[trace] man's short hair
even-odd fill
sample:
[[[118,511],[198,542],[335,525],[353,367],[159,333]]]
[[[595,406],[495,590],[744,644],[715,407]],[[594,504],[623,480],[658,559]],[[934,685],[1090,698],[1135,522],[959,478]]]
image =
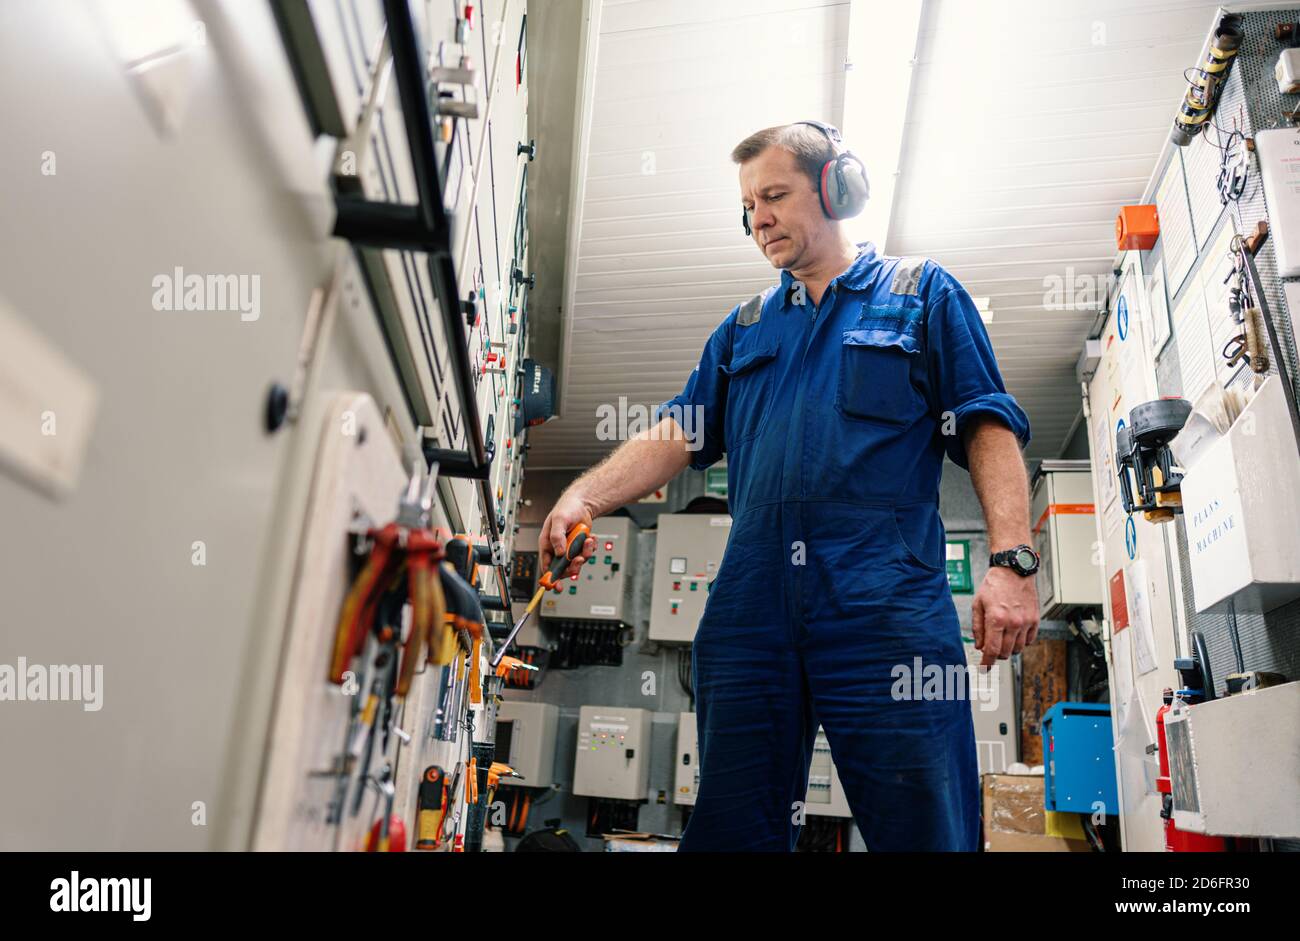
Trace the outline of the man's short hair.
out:
[[[741,165],[753,159],[772,146],[779,146],[789,151],[795,156],[797,164],[809,179],[815,191],[820,191],[822,169],[825,163],[835,156],[835,149],[825,134],[817,128],[804,124],[787,124],[765,128],[752,134],[735,147],[730,155],[734,163]]]

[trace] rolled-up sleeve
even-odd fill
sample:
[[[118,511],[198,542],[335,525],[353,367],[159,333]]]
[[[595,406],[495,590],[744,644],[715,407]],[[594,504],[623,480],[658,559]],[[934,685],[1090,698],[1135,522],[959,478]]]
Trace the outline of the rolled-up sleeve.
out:
[[[983,415],[996,418],[1013,432],[1024,448],[1031,440],[1028,418],[1013,396],[1006,391],[990,341],[979,313],[967,291],[947,273],[941,271],[935,282],[936,298],[927,305],[927,335],[930,383],[935,394],[946,453],[962,469],[968,469],[968,459],[962,433],[972,417]]]
[[[721,367],[730,363],[732,331],[736,310],[730,316],[712,333],[703,350],[698,364],[689,376],[681,393],[658,406],[654,414],[655,425],[665,417],[673,417],[684,431],[691,453],[690,468],[703,470],[717,462],[725,451],[725,413],[727,394],[727,377]]]

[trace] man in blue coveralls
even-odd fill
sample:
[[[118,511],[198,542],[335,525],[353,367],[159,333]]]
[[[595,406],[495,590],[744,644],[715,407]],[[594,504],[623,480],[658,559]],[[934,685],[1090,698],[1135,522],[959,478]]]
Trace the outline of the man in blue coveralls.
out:
[[[933,260],[881,256],[871,243],[852,244],[838,220],[859,210],[866,197],[865,173],[827,125],[803,122],[760,130],[735,148],[746,228],[781,281],[733,308],[709,339],[681,394],[658,408],[655,427],[629,440],[567,488],[543,524],[539,547],[545,564],[564,548],[566,531],[661,487],[688,466],[702,471],[726,454],[732,531],[693,646],[701,779],[680,850],[792,850],[796,843],[816,730],[821,724],[858,827],[869,850],[977,850],[979,827],[978,772],[969,693],[953,687],[917,697],[897,679],[920,665],[963,677],[967,663],[945,571],[945,540],[937,500],[944,454],[969,472],[984,511],[993,558],[973,603],[973,635],[985,666],[1021,651],[1037,632],[1036,557],[1029,548],[1028,485],[1020,448],[1030,439],[1027,417],[1005,389],[981,318],[966,290]],[[588,539],[583,561],[597,549]]]

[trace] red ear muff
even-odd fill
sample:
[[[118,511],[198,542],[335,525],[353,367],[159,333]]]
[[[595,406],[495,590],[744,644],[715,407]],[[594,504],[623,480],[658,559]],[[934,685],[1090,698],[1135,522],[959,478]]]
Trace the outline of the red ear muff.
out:
[[[840,220],[855,216],[861,212],[868,197],[868,184],[860,163],[851,153],[845,152],[826,162],[823,166],[820,179],[819,194],[824,212],[829,218]]]
[[[822,206],[827,216],[833,219],[839,218],[836,213],[835,206],[829,187],[829,178],[832,170],[836,164],[836,160],[829,160],[823,166],[820,181],[820,198]]]

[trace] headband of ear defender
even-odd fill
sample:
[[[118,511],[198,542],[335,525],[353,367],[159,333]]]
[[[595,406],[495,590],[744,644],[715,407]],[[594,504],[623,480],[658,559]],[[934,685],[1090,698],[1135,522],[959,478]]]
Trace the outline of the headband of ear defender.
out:
[[[817,121],[807,120],[794,122],[818,128],[830,141],[837,154],[823,165],[820,176],[819,196],[824,213],[830,218],[838,220],[853,217],[862,211],[869,196],[869,185],[864,165],[858,158],[849,151],[842,149],[840,132],[832,126]],[[750,211],[742,208],[742,223],[746,236],[752,235]]]

